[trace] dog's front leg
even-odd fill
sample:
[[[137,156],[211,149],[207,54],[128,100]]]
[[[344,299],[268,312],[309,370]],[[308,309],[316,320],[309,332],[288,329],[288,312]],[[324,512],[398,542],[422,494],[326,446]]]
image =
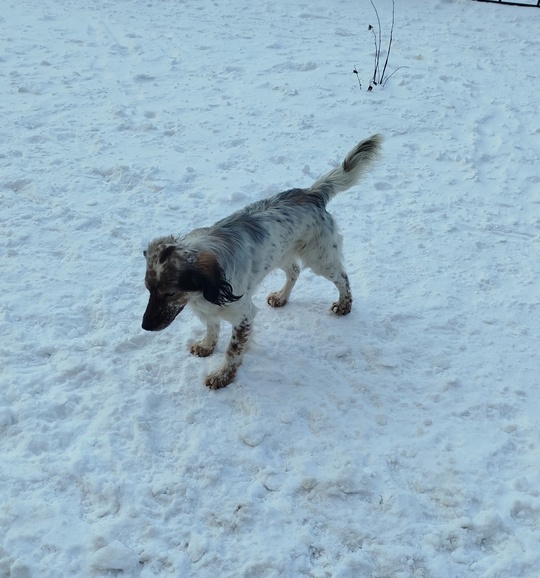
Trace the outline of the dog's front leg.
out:
[[[206,333],[202,340],[195,342],[190,347],[190,352],[194,355],[201,357],[206,357],[212,354],[218,341],[220,328],[220,319],[206,319]]]
[[[233,326],[232,336],[227,349],[225,357],[225,362],[222,368],[216,372],[208,376],[206,380],[206,385],[214,390],[225,387],[232,382],[242,361],[243,353],[251,331],[252,323],[251,319],[245,318],[238,324]]]

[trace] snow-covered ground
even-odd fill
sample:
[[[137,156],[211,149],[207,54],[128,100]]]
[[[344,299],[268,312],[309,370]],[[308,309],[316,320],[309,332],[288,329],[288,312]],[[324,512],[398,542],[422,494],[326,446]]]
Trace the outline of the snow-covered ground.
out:
[[[3,0],[0,16],[0,193],[1,197],[0,406],[0,578],[39,578],[120,576],[198,578],[412,578],[536,578],[540,567],[540,242],[540,10],[460,0],[396,0],[396,25],[388,72],[401,67],[383,88],[366,92],[373,69],[373,8],[368,0],[215,0],[26,0]],[[203,331],[200,322],[187,310],[162,334],[145,333],[139,326],[146,303],[142,250],[152,237],[207,225],[249,202],[293,186],[306,186],[337,162],[358,141],[376,131],[385,134],[384,155],[361,183],[330,204],[345,237],[345,257],[355,300],[352,315],[338,319],[327,310],[335,296],[334,286],[306,270],[284,310],[269,309],[264,296],[283,282],[273,273],[258,291],[255,336],[236,381],[223,391],[208,391],[202,380],[221,361],[230,329],[225,328],[215,357],[192,358],[187,345]],[[390,0],[376,0],[386,46],[391,14]]]

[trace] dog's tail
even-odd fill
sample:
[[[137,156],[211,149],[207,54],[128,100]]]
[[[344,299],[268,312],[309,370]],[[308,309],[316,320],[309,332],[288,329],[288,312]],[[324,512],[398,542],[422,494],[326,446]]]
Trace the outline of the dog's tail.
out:
[[[376,134],[362,141],[353,149],[348,154],[342,164],[321,177],[311,186],[310,191],[321,194],[324,198],[325,204],[339,192],[344,191],[348,189],[357,183],[363,173],[377,157],[381,148],[383,138],[381,134]]]

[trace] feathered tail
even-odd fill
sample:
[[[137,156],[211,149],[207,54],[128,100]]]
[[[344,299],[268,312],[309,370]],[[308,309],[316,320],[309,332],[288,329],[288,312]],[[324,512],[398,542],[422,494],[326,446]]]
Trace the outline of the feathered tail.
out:
[[[381,134],[376,134],[362,141],[353,149],[348,154],[342,164],[321,177],[311,186],[310,190],[322,194],[327,202],[334,197],[337,193],[348,189],[358,182],[362,174],[377,157],[381,148],[383,138]]]

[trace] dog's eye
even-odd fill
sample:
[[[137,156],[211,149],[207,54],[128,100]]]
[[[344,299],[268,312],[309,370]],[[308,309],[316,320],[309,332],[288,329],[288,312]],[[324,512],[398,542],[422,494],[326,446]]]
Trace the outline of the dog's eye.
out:
[[[168,299],[172,298],[176,296],[177,292],[168,292],[170,293],[165,293],[162,295],[163,297]]]

